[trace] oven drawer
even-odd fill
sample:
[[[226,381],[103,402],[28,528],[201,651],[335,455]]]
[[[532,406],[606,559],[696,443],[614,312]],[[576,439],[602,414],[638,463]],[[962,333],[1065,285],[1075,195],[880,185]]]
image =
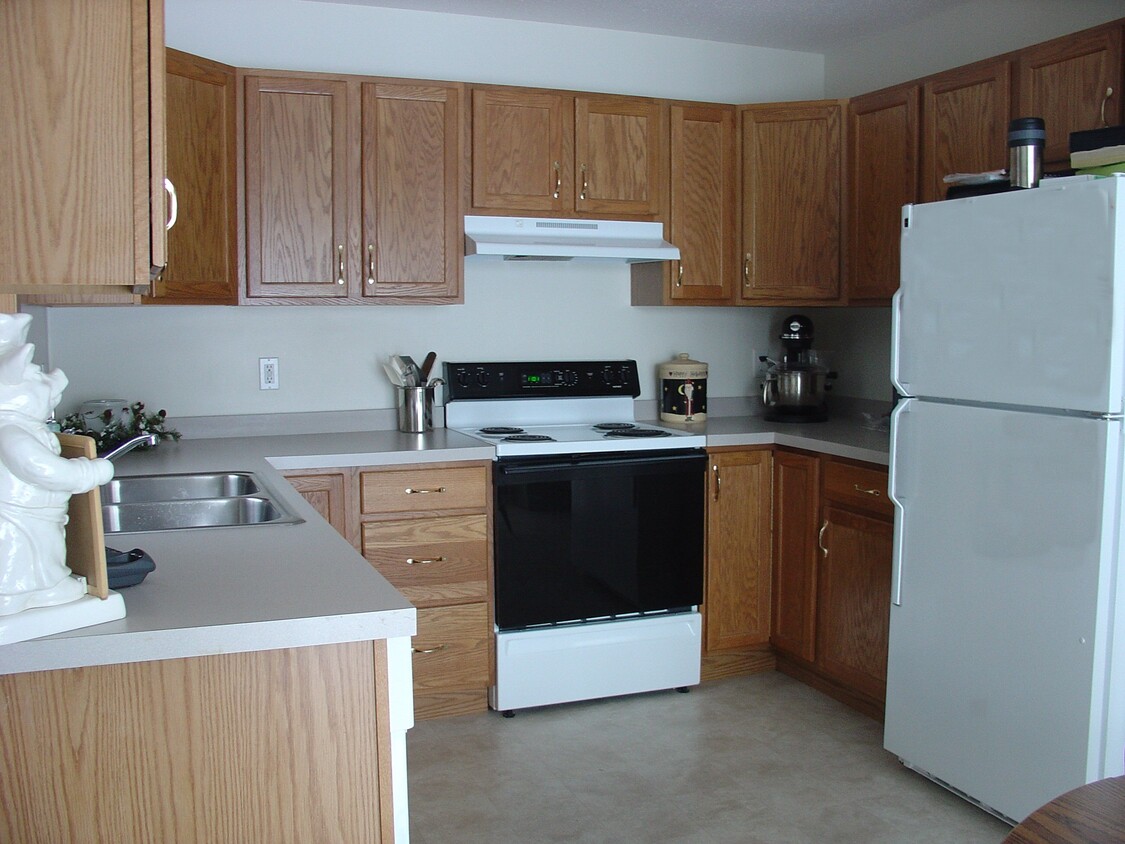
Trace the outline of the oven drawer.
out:
[[[419,609],[417,615],[417,633],[412,640],[414,688],[416,695],[461,689],[479,690],[489,686],[489,643],[491,636],[486,603],[481,602],[456,606]]]
[[[488,600],[488,519],[484,514],[363,523],[362,528],[362,547],[365,558],[412,603],[422,606],[443,603]]]
[[[825,498],[889,516],[893,515],[893,506],[888,497],[888,474],[886,470],[865,467],[829,460],[824,462],[823,483],[823,490]]]
[[[388,513],[425,512],[438,510],[467,509],[484,510],[487,505],[489,488],[486,468],[473,466],[431,469],[417,468],[394,470],[365,471],[360,474],[361,513],[365,515]]]

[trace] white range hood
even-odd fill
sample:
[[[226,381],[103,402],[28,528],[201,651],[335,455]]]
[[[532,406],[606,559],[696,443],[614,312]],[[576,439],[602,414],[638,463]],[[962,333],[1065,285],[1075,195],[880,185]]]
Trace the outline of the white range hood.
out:
[[[465,256],[489,256],[512,260],[546,261],[579,259],[592,260],[600,259],[638,263],[679,260],[681,251],[663,238],[663,225],[658,222],[608,221],[604,220],[527,218],[488,216],[465,216]]]

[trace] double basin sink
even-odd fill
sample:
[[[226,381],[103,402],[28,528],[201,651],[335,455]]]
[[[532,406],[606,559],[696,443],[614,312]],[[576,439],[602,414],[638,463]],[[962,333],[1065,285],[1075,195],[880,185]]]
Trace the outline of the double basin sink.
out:
[[[137,532],[256,525],[294,524],[303,521],[288,511],[253,472],[225,472],[117,477],[101,487],[103,525],[106,533]]]

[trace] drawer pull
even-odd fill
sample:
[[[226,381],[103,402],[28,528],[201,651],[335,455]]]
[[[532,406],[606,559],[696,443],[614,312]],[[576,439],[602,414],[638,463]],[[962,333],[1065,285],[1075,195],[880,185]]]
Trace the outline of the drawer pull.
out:
[[[432,654],[443,650],[447,647],[445,644],[441,644],[434,647],[425,649],[416,648],[412,648],[412,652],[415,654]]]
[[[444,562],[446,560],[442,555],[434,558],[418,558],[408,557],[405,561],[407,565],[423,564],[427,564],[440,562]]]
[[[440,487],[427,489],[425,488],[406,488],[405,491],[406,495],[415,494],[445,493],[446,487],[442,486]]]
[[[853,484],[854,490],[863,494],[880,497],[882,492],[878,489],[872,488],[865,488],[857,483]]]

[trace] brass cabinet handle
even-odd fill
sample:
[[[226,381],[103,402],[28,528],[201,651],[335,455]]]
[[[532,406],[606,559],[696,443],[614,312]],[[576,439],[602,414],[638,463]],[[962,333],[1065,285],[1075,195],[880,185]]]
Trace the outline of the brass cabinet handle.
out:
[[[374,244],[368,244],[367,248],[368,256],[368,272],[367,285],[375,285],[375,248]]]
[[[426,564],[444,562],[445,558],[442,556],[438,556],[433,558],[418,558],[408,557],[405,561],[406,565]]]
[[[752,258],[751,253],[747,252],[744,258],[744,267],[743,271],[744,277],[744,285],[749,285],[750,281],[750,266]]]
[[[865,488],[857,483],[853,484],[854,490],[863,494],[880,497],[882,492],[878,489],[872,488]]]
[[[582,187],[579,197],[582,201],[587,199],[588,185],[588,169],[586,164],[581,164],[582,182]]]
[[[555,187],[551,197],[559,200],[561,188],[561,170],[559,161],[554,161],[553,166],[555,177]]]
[[[412,494],[420,494],[443,493],[446,491],[446,487],[442,486],[435,488],[428,489],[422,488],[411,488],[409,487],[405,489],[405,494],[409,495]]]
[[[345,285],[345,260],[344,251],[345,247],[342,245],[338,245],[337,264],[337,285]]]
[[[678,287],[682,287],[684,274],[683,264],[682,260],[678,262],[678,271],[676,285]]]
[[[1111,86],[1107,88],[1101,104],[1100,114],[1103,127],[1108,127],[1105,111],[1107,102],[1114,95],[1114,90]]]
[[[431,648],[426,649],[412,648],[412,652],[415,654],[432,654],[443,650],[447,647],[444,643]]]
[[[720,497],[721,489],[721,476],[718,465],[716,464],[711,467],[715,477],[715,483],[714,487],[713,500],[718,501]]]
[[[818,533],[818,547],[824,557],[828,557],[828,550],[824,545],[823,540],[824,534],[829,524],[828,520],[825,520]]]

